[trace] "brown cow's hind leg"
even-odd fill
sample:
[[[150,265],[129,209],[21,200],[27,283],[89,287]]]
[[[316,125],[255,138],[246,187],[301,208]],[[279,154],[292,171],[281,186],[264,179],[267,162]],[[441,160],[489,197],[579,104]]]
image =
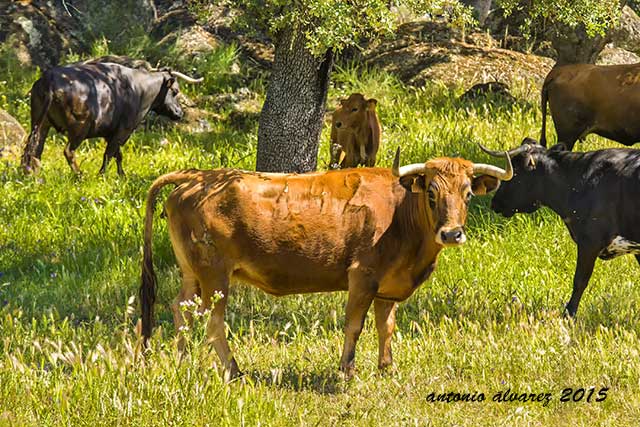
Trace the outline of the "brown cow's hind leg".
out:
[[[178,336],[178,340],[177,344],[179,352],[182,354],[185,347],[185,338],[182,332],[183,325],[190,327],[192,323],[192,314],[188,311],[183,311],[181,308],[181,303],[192,301],[195,296],[200,294],[199,284],[196,278],[193,274],[183,272],[183,282],[181,290],[171,306],[172,312],[173,312],[174,322]]]
[[[212,300],[216,293],[222,293],[221,299],[215,301],[207,327],[207,336],[209,341],[214,347],[225,368],[225,381],[241,376],[242,375],[230,349],[226,336],[224,316],[228,298],[229,282],[229,274],[220,272],[211,276],[206,280],[201,280],[202,286],[202,305],[201,310],[203,311],[211,308]]]
[[[349,379],[355,374],[355,346],[363,327],[367,312],[375,296],[376,290],[370,277],[358,270],[351,270],[349,273],[349,284],[348,299],[346,307],[345,338],[343,351],[340,363],[340,370],[344,372],[347,379]]]
[[[378,334],[379,348],[379,361],[378,365],[379,369],[383,369],[392,364],[391,340],[395,326],[396,319],[395,315],[397,306],[396,302],[377,299],[375,299],[374,303],[376,326]]]

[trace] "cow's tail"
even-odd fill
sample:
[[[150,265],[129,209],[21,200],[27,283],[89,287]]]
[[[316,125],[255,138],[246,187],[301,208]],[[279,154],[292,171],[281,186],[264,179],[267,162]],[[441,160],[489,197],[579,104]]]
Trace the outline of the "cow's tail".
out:
[[[548,101],[548,87],[552,80],[551,73],[545,80],[542,88],[541,95],[542,124],[541,131],[540,139],[540,143],[543,147],[547,147],[546,134],[547,107]]]
[[[21,161],[21,165],[25,171],[30,171],[30,168],[34,167],[33,162],[37,159],[43,148],[38,146],[42,125],[48,113],[52,103],[53,97],[53,90],[46,74],[35,83],[29,93],[31,97],[31,109],[33,115],[34,103],[34,89],[37,84],[44,85],[43,91],[44,95],[41,110],[35,118],[32,114],[31,121],[31,131],[27,140]],[[35,91],[36,94],[41,91]],[[44,141],[41,143],[44,145]]]
[[[160,177],[155,180],[148,191],[145,218],[142,271],[141,276],[141,285],[139,291],[139,296],[141,303],[142,334],[145,347],[152,333],[154,318],[154,305],[156,298],[157,278],[154,272],[152,254],[153,218],[156,199],[158,194],[163,187],[169,184],[177,185],[193,179],[194,170],[188,170],[186,171],[179,171],[167,174]]]

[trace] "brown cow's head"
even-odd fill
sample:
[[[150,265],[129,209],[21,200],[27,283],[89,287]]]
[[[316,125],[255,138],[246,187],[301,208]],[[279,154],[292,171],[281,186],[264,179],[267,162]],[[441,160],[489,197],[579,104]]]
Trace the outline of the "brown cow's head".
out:
[[[345,131],[354,132],[361,127],[368,125],[366,113],[368,111],[375,111],[377,103],[377,100],[373,99],[366,99],[361,93],[354,93],[347,98],[340,101],[341,105],[339,108],[334,111],[332,118],[333,126],[339,131]]]
[[[428,225],[434,229],[436,243],[445,246],[454,246],[463,244],[466,240],[464,229],[467,217],[468,205],[473,195],[483,195],[496,190],[499,186],[501,180],[507,181],[511,179],[513,175],[512,165],[507,155],[507,171],[492,165],[474,163],[468,160],[457,158],[439,158],[430,160],[423,164],[415,164],[399,167],[399,148],[394,162],[393,173],[400,178],[400,184],[412,192],[423,195]]]

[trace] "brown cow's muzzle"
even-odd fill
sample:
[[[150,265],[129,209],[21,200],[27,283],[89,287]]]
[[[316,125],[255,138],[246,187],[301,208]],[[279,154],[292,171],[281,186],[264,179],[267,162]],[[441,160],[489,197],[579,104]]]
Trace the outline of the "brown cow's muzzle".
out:
[[[466,236],[462,227],[458,226],[452,228],[446,229],[443,227],[438,230],[435,237],[435,242],[443,246],[456,246],[464,244],[466,241]]]

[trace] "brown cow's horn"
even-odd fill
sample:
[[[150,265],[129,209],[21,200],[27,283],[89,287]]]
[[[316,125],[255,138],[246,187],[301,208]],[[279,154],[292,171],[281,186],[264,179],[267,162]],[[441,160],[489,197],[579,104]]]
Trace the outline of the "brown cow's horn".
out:
[[[422,174],[426,173],[427,169],[424,163],[417,163],[403,166],[399,168],[398,175],[401,178],[405,176],[418,174]]]
[[[400,154],[400,148],[398,145],[392,167],[392,174],[395,176],[400,176],[399,172]]]
[[[177,71],[171,71],[171,75],[178,77],[190,83],[201,83],[204,79],[203,77],[196,79],[195,79]]]
[[[513,169],[509,154],[506,150],[501,156],[506,158],[507,162],[507,169],[505,170],[502,169],[493,165],[484,164],[480,163],[474,163],[473,167],[473,171],[474,175],[484,174],[495,177],[503,181],[508,181],[512,179],[513,175]]]

